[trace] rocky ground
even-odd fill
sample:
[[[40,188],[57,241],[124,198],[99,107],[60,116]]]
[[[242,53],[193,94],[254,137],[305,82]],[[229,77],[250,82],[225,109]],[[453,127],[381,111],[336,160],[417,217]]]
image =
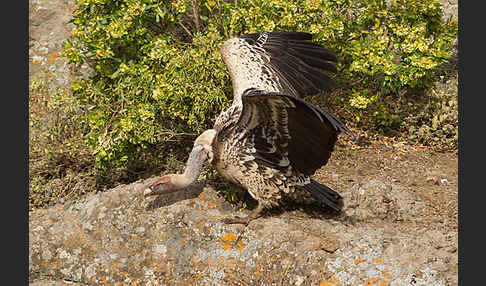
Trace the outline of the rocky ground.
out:
[[[453,154],[440,154],[403,146],[384,145],[373,143],[365,147],[340,146],[329,164],[315,176],[318,181],[325,182],[343,195],[346,205],[342,215],[324,211],[315,206],[295,206],[268,213],[266,217],[253,221],[246,227],[242,225],[225,225],[219,221],[224,217],[245,214],[221,198],[221,187],[208,185],[205,181],[182,193],[143,200],[140,190],[154,179],[116,187],[110,191],[90,195],[78,201],[30,213],[29,252],[30,279],[44,285],[46,279],[53,281],[74,281],[80,284],[123,285],[362,285],[457,285],[457,156]]]
[[[222,218],[245,213],[223,199],[221,194],[229,186],[203,181],[185,192],[147,199],[141,197],[140,190],[155,178],[130,184],[43,209],[31,211],[29,215],[29,279],[32,285],[380,285],[457,285],[458,239],[457,217],[458,161],[456,153],[438,153],[419,146],[410,146],[401,142],[379,138],[356,144],[341,140],[328,165],[319,170],[313,178],[340,192],[346,204],[341,215],[312,206],[285,206],[247,225],[226,225],[220,222]],[[60,54],[60,42],[69,35],[68,21],[74,6],[73,1],[30,0],[30,47],[29,51],[30,77],[48,74],[55,77],[59,86],[66,86],[73,72]],[[457,1],[441,1],[447,11],[457,17]]]

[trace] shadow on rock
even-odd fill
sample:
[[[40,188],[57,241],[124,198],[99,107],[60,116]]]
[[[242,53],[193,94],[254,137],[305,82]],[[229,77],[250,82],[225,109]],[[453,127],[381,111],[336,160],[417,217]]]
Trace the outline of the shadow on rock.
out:
[[[337,212],[326,206],[321,206],[318,202],[310,203],[304,203],[296,202],[290,198],[283,198],[279,205],[264,211],[262,219],[267,219],[273,217],[278,217],[286,213],[296,211],[301,211],[310,218],[324,220],[333,219],[339,221],[343,221],[346,225],[350,221],[342,216],[344,216],[343,212]],[[225,198],[225,193],[230,189],[232,193],[236,198],[236,201],[227,205],[231,206],[230,212],[235,212],[236,210],[245,209],[244,213],[250,211],[257,207],[258,203],[246,190],[233,184],[226,182],[216,184],[212,184],[214,190],[221,198]]]
[[[297,210],[301,211],[311,218],[322,219],[329,219],[333,218],[335,219],[340,216],[340,212],[338,212],[328,207],[322,206],[318,203],[303,203],[287,202],[282,205],[282,207],[275,210],[275,214],[281,214],[285,212],[289,212]],[[272,209],[272,214],[274,211]]]

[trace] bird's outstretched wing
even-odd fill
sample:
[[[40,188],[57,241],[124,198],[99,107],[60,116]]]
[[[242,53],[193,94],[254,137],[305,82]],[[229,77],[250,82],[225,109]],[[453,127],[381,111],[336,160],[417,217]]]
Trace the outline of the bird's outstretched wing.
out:
[[[338,133],[344,132],[354,137],[352,132],[333,115],[302,99],[283,94],[253,89],[249,89],[242,94],[242,100],[243,108],[236,124],[231,128],[238,128],[238,134],[244,134],[252,147],[251,155],[257,163],[285,172],[289,167],[305,175],[310,176],[319,168],[327,163],[336,142]]]
[[[249,88],[255,88],[271,92],[277,92],[301,98],[330,89],[334,84],[331,78],[322,71],[336,72],[335,62],[337,61],[335,55],[328,50],[311,41],[312,35],[307,33],[299,32],[266,32],[262,33],[247,34],[226,41],[221,48],[222,57],[229,70],[232,81],[234,93],[234,100],[239,101],[243,92]]]

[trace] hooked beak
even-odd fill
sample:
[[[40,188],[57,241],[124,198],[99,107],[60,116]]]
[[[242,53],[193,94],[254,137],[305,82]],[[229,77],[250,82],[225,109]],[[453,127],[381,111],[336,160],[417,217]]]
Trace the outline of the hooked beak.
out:
[[[146,197],[170,193],[177,191],[177,187],[176,189],[171,183],[169,183],[162,181],[156,181],[148,186],[148,187],[144,189],[143,193],[144,197]]]

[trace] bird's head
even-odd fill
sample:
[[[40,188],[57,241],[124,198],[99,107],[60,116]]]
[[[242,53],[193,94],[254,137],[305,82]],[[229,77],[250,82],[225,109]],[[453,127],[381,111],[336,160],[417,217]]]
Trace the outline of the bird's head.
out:
[[[208,157],[212,160],[212,149],[211,145],[217,131],[211,129],[204,132],[197,138],[188,159],[185,170],[183,174],[176,174],[166,175],[160,178],[143,190],[143,195],[146,197],[150,196],[170,193],[182,190],[196,181],[200,174],[203,164]]]
[[[174,183],[173,175],[165,175],[147,187],[143,192],[143,193],[145,197],[156,195],[164,194],[174,192],[178,190],[178,188]]]

